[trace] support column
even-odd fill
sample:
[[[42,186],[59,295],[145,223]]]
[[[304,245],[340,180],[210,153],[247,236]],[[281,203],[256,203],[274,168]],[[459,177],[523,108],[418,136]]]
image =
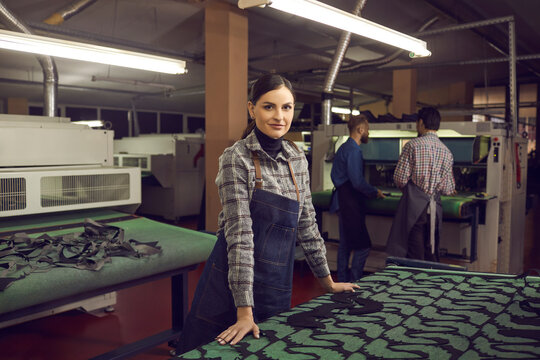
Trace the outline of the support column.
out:
[[[24,98],[8,97],[5,102],[6,106],[6,113],[9,114],[24,115],[28,115],[29,113],[28,99]]]
[[[449,92],[448,99],[445,103],[449,105],[455,105],[457,108],[459,105],[468,106],[474,102],[474,87],[471,82],[460,82],[454,83],[449,86]],[[448,116],[444,117],[443,121],[472,121],[472,115],[466,115],[462,116]]]
[[[217,231],[217,220],[221,207],[215,180],[217,174],[219,157],[225,149],[239,139],[243,130],[247,124],[248,44],[248,22],[246,12],[228,3],[215,1],[208,4],[205,10],[205,80],[206,84],[205,107],[205,126],[206,130],[205,149],[206,205],[206,231]]]
[[[401,118],[403,114],[411,114],[416,112],[417,92],[417,73],[416,69],[406,69],[402,70],[393,70],[393,90],[392,113],[396,118]]]

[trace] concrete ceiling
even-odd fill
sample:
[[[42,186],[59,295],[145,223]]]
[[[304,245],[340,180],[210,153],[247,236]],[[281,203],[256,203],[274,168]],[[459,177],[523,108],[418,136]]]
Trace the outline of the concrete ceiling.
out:
[[[121,46],[129,49],[152,52],[183,58],[188,61],[188,74],[177,76],[132,70],[71,60],[55,59],[59,75],[59,104],[69,104],[129,108],[133,102],[138,109],[204,114],[204,12],[205,0],[99,0],[60,25],[52,26],[43,22],[47,17],[71,4],[72,0],[0,0],[0,2],[36,33],[93,42],[107,46]],[[353,36],[343,66],[358,64],[358,69],[338,74],[337,82],[338,94],[348,97],[350,87],[358,90],[353,102],[362,105],[392,94],[392,69],[413,66],[418,68],[418,88],[422,91],[444,86],[457,81],[469,81],[478,86],[508,84],[508,65],[504,62],[460,66],[459,61],[501,58],[508,52],[507,23],[428,36],[414,35],[425,40],[433,54],[429,59],[410,59],[404,51],[394,60],[382,66],[361,66],[363,61],[380,58],[394,53],[397,49],[357,36]],[[246,10],[249,21],[249,73],[251,78],[268,71],[283,73],[292,80],[300,93],[319,99],[327,69],[341,33],[337,30],[268,8]],[[427,30],[512,15],[516,24],[517,55],[540,55],[540,0],[367,0],[362,17],[404,33],[414,34],[430,20],[437,19]],[[25,97],[36,103],[42,102],[42,72],[39,64],[33,55],[0,50],[0,97]],[[518,62],[518,83],[540,82],[540,58]],[[326,0],[322,2],[350,12],[356,1]],[[137,81],[138,85],[106,81],[92,81],[92,77]],[[166,85],[169,89],[144,85],[140,82]]]

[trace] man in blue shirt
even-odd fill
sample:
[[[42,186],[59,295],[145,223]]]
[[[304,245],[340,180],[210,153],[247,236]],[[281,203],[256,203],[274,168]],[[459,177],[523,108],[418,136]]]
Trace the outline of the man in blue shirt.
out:
[[[334,158],[331,173],[331,179],[337,191],[332,200],[338,202],[339,209],[338,213],[339,219],[340,241],[338,251],[337,267],[338,271],[338,281],[356,281],[362,276],[365,263],[371,247],[371,242],[365,222],[366,210],[366,198],[385,198],[382,192],[365,181],[363,170],[363,157],[360,143],[368,143],[369,127],[367,118],[362,114],[351,118],[348,123],[350,136],[346,142],[340,146]],[[348,265],[351,252],[354,252],[350,271]],[[337,208],[334,203],[331,208]]]

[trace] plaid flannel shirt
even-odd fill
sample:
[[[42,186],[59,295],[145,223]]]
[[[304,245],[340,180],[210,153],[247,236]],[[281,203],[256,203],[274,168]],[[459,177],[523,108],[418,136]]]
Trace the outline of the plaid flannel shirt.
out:
[[[452,170],[453,164],[453,156],[447,147],[443,144],[435,133],[428,132],[422,136],[412,139],[404,146],[394,173],[394,183],[400,188],[406,186],[407,182],[410,180],[427,194],[431,195],[435,193],[439,193],[445,195],[449,195],[453,193],[455,189],[455,184]]]
[[[255,169],[250,153],[255,150],[259,154],[263,184],[263,189],[295,200],[297,200],[296,192],[287,161],[291,163],[299,189],[300,205],[297,239],[303,250],[310,268],[317,277],[322,278],[330,274],[326,258],[326,249],[315,220],[315,211],[312,203],[308,165],[305,155],[287,141],[283,141],[281,152],[274,159],[265,153],[259,143],[253,131],[246,138],[238,141],[224,151],[219,160],[219,169],[216,181],[222,206],[222,210],[218,217],[219,232],[223,231],[227,243],[229,271],[228,276],[229,284],[236,306],[254,306],[253,291],[254,249],[250,203],[255,186]]]

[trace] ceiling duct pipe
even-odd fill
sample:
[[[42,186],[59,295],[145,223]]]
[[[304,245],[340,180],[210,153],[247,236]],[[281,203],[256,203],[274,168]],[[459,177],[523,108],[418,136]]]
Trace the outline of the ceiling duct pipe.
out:
[[[405,50],[399,49],[389,55],[386,55],[375,59],[367,60],[355,63],[351,65],[345,66],[341,68],[341,72],[347,72],[359,69],[360,68],[384,65],[391,62],[400,56]],[[419,29],[417,35],[421,35],[422,30],[423,31],[435,23],[440,18],[437,16],[435,16],[422,25]],[[315,69],[310,72],[313,74],[318,74],[327,73],[328,69]]]
[[[330,67],[326,75],[322,97],[322,123],[325,125],[331,125],[331,112],[333,93],[333,89],[336,79],[338,73],[349,44],[351,36],[351,32],[344,31],[342,33]],[[359,0],[356,5],[352,13],[354,15],[358,16],[368,0]]]
[[[58,85],[58,75],[56,66],[54,60],[48,56],[37,55],[36,57],[42,68],[44,81],[43,86],[44,100],[43,115],[51,117],[55,117],[55,113],[57,99]],[[6,8],[2,1],[0,1],[0,20],[9,30],[22,32],[28,34],[32,34],[28,27]]]
[[[376,59],[364,61],[351,65],[342,68],[341,70],[345,72],[346,71],[351,71],[357,69],[361,67],[374,66],[379,66],[384,65],[391,62],[400,56],[405,50],[399,49],[390,55],[381,57]],[[435,23],[439,18],[437,15],[429,20],[420,27],[418,31],[420,33]]]
[[[367,60],[359,62],[346,66],[340,68],[340,72],[349,72],[357,70],[362,68],[373,67],[378,67],[389,63],[393,61],[401,55],[405,50],[399,49],[389,55],[385,55],[381,57],[374,59]],[[435,16],[430,19],[419,28],[418,32],[413,35],[419,36],[423,34],[421,33],[439,20],[439,16]],[[326,74],[328,71],[328,69],[324,69],[314,69],[309,71],[307,75],[315,74],[316,75]]]
[[[68,5],[62,9],[54,13],[45,20],[44,22],[51,25],[58,25],[62,23],[85,9],[95,3],[98,0],[80,0]]]

